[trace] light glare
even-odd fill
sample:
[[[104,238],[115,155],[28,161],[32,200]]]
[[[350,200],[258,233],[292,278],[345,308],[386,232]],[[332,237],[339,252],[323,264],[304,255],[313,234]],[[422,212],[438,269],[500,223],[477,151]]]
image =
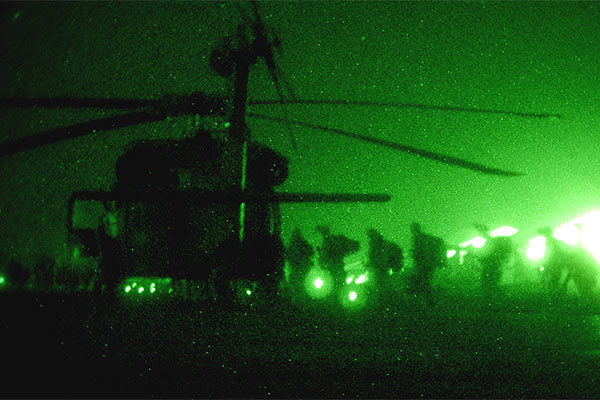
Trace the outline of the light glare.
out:
[[[543,236],[538,236],[530,239],[528,248],[526,254],[528,259],[536,261],[540,260],[544,257],[546,249],[546,238]]]
[[[465,247],[472,246],[475,248],[480,248],[484,246],[487,240],[480,236],[478,236],[474,238],[461,244],[460,243],[460,247]]]
[[[519,230],[513,227],[509,226],[504,226],[497,228],[490,232],[490,236],[494,237],[501,236],[512,236],[517,233],[519,232]]]

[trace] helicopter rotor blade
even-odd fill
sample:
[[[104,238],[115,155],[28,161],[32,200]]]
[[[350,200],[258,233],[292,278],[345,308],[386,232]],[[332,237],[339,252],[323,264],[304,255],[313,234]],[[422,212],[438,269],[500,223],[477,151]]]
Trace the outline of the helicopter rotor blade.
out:
[[[142,110],[114,116],[95,119],[85,122],[49,130],[17,140],[0,144],[0,157],[62,141],[92,134],[96,132],[122,128],[134,125],[164,120],[170,117],[199,114],[197,115],[224,114],[227,100],[223,98],[208,96],[202,93],[195,93],[186,96],[174,95],[167,95],[155,100],[141,99],[64,98],[20,98],[0,99],[0,108],[5,107],[11,108],[20,107],[73,108],[98,108],[119,109],[142,108]]]
[[[373,102],[369,101],[328,100],[293,99],[291,100],[253,100],[249,101],[249,105],[331,105],[354,106],[379,107],[388,108],[409,108],[427,110],[447,111],[456,112],[505,115],[519,117],[545,119],[554,118],[559,119],[563,117],[562,114],[548,113],[516,112],[514,111],[487,109],[472,108],[466,107],[444,106],[439,106],[416,103]]]
[[[295,120],[291,120],[254,113],[249,113],[248,116],[260,119],[278,122],[291,122],[300,126],[332,133],[357,140],[389,148],[443,163],[448,165],[452,165],[486,174],[493,175],[510,177],[523,176],[523,173],[508,171],[495,168],[472,162],[455,157],[425,150],[419,149],[409,146],[396,143],[382,139],[374,138],[337,129]]]
[[[38,107],[51,109],[55,108],[92,109],[133,110],[145,107],[155,106],[156,100],[134,99],[112,98],[2,98],[0,101],[0,108],[25,108]]]
[[[168,94],[156,99],[99,98],[71,98],[67,97],[45,98],[0,98],[0,109],[11,108],[23,108],[38,107],[51,109],[58,108],[87,109],[104,109],[132,111],[142,109],[147,111],[160,113],[171,116],[194,114],[204,115],[215,114],[223,114],[227,99],[198,92],[194,92],[190,95],[180,95]]]
[[[4,156],[32,149],[54,143],[92,134],[101,131],[111,130],[144,123],[164,120],[167,116],[163,114],[144,112],[135,112],[126,114],[91,120],[86,122],[50,130],[10,142],[0,143],[0,156]]]

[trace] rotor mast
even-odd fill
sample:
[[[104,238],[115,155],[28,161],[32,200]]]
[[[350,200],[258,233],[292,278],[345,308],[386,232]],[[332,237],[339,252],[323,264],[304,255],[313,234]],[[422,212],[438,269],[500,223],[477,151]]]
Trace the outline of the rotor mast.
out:
[[[247,89],[249,77],[250,66],[257,62],[259,56],[266,57],[270,49],[271,44],[261,34],[251,38],[249,37],[246,25],[242,23],[238,27],[237,33],[238,47],[225,49],[223,55],[224,61],[233,64],[227,69],[232,72],[233,88],[233,100],[231,117],[229,131],[230,138],[235,142],[241,144],[241,150],[242,152],[241,163],[240,189],[242,196],[246,193],[249,132],[246,123]],[[240,242],[243,242],[245,237],[245,212],[246,202],[240,202],[238,229]]]

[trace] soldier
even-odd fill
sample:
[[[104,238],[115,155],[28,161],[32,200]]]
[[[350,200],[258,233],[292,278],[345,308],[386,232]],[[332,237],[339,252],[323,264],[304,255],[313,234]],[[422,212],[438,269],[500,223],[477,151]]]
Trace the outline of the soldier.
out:
[[[334,278],[335,287],[340,287],[345,280],[344,257],[359,250],[360,244],[358,241],[350,239],[343,235],[333,235],[329,227],[325,226],[317,226],[315,230],[322,235],[322,243],[318,249],[318,254],[319,264],[326,269],[330,271]]]
[[[568,266],[570,262],[571,255],[571,251],[567,248],[567,244],[553,237],[551,228],[546,227],[538,230],[538,233],[543,236],[546,240],[545,260],[542,264],[544,281],[547,286],[548,294],[553,301],[562,298],[566,295],[569,278]]]
[[[551,228],[542,228],[538,232],[546,238],[546,250],[547,256],[546,260],[543,264],[549,294],[554,301],[566,295],[569,282],[572,281],[581,296],[588,300],[593,298],[595,289],[598,281],[598,264],[591,254],[581,245],[572,247],[553,237]]]
[[[292,288],[300,287],[302,281],[313,264],[311,259],[314,254],[314,249],[306,239],[302,235],[299,229],[297,227],[293,233],[289,244],[285,250],[285,255],[290,267],[289,283]]]
[[[427,302],[431,303],[432,290],[431,281],[433,276],[433,272],[438,268],[443,267],[446,259],[445,254],[445,246],[444,241],[440,238],[426,234],[421,229],[420,225],[416,222],[411,225],[411,230],[413,237],[413,249],[414,271],[412,278],[413,290],[424,297]]]
[[[480,224],[474,224],[480,234],[486,241],[484,246],[476,251],[476,256],[482,267],[482,271],[480,280],[484,295],[489,299],[498,294],[500,280],[504,269],[510,260],[513,253],[513,245],[512,241],[509,237],[503,236],[492,237],[488,227]]]
[[[112,202],[106,205],[106,213],[102,223],[98,230],[98,238],[100,253],[99,267],[103,285],[105,285],[105,291],[108,296],[114,296],[116,293],[116,288],[120,274],[119,270],[122,259],[119,244],[117,238],[119,232],[116,205]]]
[[[403,253],[401,248],[395,243],[385,240],[383,236],[374,229],[370,229],[367,233],[369,241],[368,264],[372,272],[375,276],[377,287],[386,291],[391,288],[389,276],[400,270],[403,266]]]

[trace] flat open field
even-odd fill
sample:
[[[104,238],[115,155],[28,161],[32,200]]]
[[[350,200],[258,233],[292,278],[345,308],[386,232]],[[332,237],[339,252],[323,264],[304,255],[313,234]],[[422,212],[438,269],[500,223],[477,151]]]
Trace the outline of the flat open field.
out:
[[[221,309],[201,303],[164,298],[153,301],[120,301],[108,304],[104,299],[85,294],[67,296],[54,294],[0,293],[3,381],[0,392],[3,397],[244,397],[303,398],[307,397],[392,398],[438,397],[457,398],[490,397],[558,397],[563,398],[600,397],[600,318],[590,307],[582,308],[574,302],[564,306],[543,309],[533,301],[523,307],[510,302],[486,306],[474,299],[442,296],[430,307],[406,299],[392,306],[349,312],[333,307],[307,309],[284,302],[275,305],[262,303],[232,311]]]

